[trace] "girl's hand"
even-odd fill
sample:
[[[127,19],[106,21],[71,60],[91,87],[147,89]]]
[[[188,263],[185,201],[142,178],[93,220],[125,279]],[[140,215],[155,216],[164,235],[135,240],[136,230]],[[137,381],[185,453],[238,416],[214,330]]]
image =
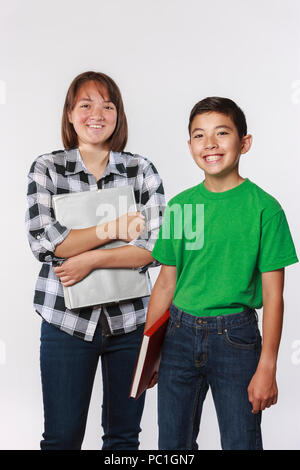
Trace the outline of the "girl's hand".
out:
[[[93,269],[93,261],[94,255],[93,251],[87,251],[87,252],[68,258],[61,266],[53,268],[55,273],[60,279],[64,287],[68,287],[78,282],[88,275]]]
[[[248,387],[248,394],[249,400],[252,405],[252,413],[258,413],[259,410],[263,410],[270,407],[272,405],[276,404],[278,396],[278,390],[276,381],[276,377],[275,373],[271,370],[267,369],[258,369],[252,378],[250,383]]]

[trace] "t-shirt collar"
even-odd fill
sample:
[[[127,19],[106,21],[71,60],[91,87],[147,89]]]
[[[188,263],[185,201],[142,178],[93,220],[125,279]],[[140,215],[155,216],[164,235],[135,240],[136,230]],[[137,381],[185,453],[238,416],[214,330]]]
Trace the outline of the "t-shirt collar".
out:
[[[199,185],[199,189],[202,195],[207,198],[212,199],[223,199],[234,196],[238,195],[245,190],[248,186],[250,182],[249,178],[245,178],[245,181],[244,181],[235,187],[229,190],[221,192],[214,192],[210,191],[206,188],[204,184],[204,179]]]

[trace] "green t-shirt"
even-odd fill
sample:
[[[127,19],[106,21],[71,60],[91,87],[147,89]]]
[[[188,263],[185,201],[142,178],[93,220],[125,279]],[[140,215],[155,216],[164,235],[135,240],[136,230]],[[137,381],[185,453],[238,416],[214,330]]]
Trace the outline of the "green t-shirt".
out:
[[[215,193],[206,189],[204,182],[183,192],[172,198],[166,209],[160,233],[152,253],[153,257],[163,264],[177,266],[176,288],[173,301],[176,306],[185,312],[198,316],[211,316],[241,312],[245,307],[262,308],[262,290],[261,273],[282,268],[298,261],[288,224],[283,210],[278,202],[274,198],[248,179],[229,191]]]

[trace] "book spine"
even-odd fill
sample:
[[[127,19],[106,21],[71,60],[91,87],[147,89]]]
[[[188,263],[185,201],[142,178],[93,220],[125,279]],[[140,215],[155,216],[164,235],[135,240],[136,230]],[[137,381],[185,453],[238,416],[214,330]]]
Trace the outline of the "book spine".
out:
[[[71,304],[71,300],[69,294],[69,290],[68,288],[63,286],[64,294],[64,298],[66,307],[69,309],[73,308]]]

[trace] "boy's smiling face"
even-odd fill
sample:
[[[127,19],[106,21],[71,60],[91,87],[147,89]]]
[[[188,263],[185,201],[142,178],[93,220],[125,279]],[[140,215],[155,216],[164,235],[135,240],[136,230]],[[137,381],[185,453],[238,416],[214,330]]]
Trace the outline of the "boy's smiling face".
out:
[[[237,129],[231,117],[215,111],[196,115],[192,122],[190,139],[188,142],[191,153],[196,163],[207,175],[219,177],[228,175],[231,173],[237,173],[240,154],[245,153],[250,149],[252,140],[250,135],[245,136],[240,139]]]

